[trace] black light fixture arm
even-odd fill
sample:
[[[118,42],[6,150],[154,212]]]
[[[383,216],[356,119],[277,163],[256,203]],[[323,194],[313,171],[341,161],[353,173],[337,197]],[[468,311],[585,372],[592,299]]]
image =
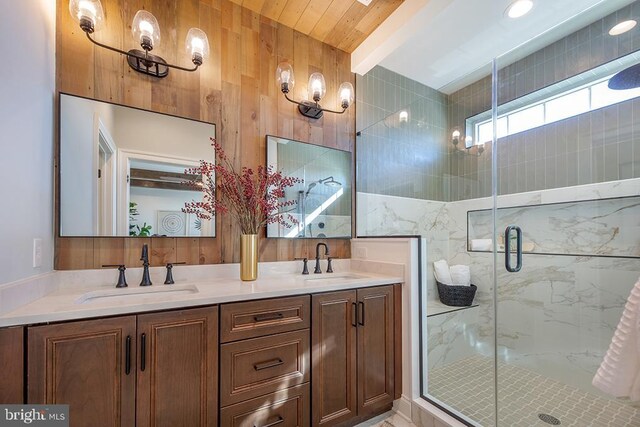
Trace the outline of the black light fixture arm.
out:
[[[199,64],[194,64],[194,68],[188,68],[163,62],[153,59],[155,56],[148,55],[148,51],[145,50],[145,56],[140,56],[136,54],[112,47],[105,44],[99,42],[92,38],[90,32],[85,32],[88,39],[93,43],[98,46],[112,51],[140,61],[143,61],[145,65],[149,65],[147,68],[150,68],[150,65],[159,66],[162,66],[175,69],[184,71],[193,72],[199,68]]]
[[[294,100],[288,96],[288,92],[283,92],[283,93],[286,99],[290,102],[303,107],[307,107],[310,105],[314,105],[315,103],[315,108],[319,110],[337,114],[342,114],[348,109],[346,108],[345,108],[341,111],[337,111],[324,108],[320,106],[318,102],[310,102],[306,103],[300,102]]]

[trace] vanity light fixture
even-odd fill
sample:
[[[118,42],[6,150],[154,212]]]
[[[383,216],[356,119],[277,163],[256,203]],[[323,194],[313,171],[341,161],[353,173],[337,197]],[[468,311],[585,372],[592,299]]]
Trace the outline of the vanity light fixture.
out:
[[[631,30],[637,25],[637,21],[635,20],[628,20],[619,23],[613,27],[609,30],[609,35],[613,36],[617,36],[627,32]]]
[[[476,145],[477,154],[474,155],[480,156],[485,150],[484,143],[480,143],[474,144],[472,136],[466,136],[464,139],[465,145],[464,150],[458,147],[459,141],[460,143],[461,134],[458,129],[454,129],[452,133],[452,143],[456,151],[468,155],[472,155],[470,151]]]
[[[288,62],[284,62],[278,65],[276,72],[276,80],[282,93],[288,101],[298,105],[298,110],[303,116],[314,119],[318,119],[322,117],[324,112],[328,112],[338,114],[343,114],[354,101],[354,89],[352,84],[348,82],[342,83],[338,90],[338,97],[342,111],[338,111],[322,108],[319,103],[326,93],[326,85],[324,77],[321,73],[315,72],[310,75],[307,88],[308,92],[308,99],[314,101],[303,101],[299,102],[290,98],[288,94],[292,91],[295,84],[295,79],[292,66]]]
[[[155,17],[148,11],[140,10],[135,14],[132,25],[132,33],[135,40],[139,42],[142,49],[133,49],[126,51],[101,43],[92,38],[92,34],[102,26],[104,19],[104,13],[100,0],[69,0],[69,10],[73,18],[79,25],[91,42],[98,46],[126,56],[129,66],[139,72],[155,77],[162,78],[167,76],[170,68],[191,72],[195,71],[202,65],[205,58],[209,53],[209,44],[206,34],[200,29],[192,28],[188,31],[186,39],[186,50],[190,53],[193,67],[184,67],[167,63],[162,57],[149,53],[160,44],[160,27]]]
[[[506,9],[505,13],[509,18],[516,19],[521,17],[525,15],[530,12],[533,7],[533,0],[516,0],[511,3]]]
[[[457,147],[461,135],[460,131],[456,129],[452,133],[452,141],[453,145]]]

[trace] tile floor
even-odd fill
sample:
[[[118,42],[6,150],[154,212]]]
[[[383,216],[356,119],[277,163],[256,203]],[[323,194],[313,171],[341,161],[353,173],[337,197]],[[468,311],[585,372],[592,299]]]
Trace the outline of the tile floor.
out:
[[[504,364],[499,367],[499,425],[507,427],[547,427],[551,424],[539,420],[538,414],[548,414],[560,420],[561,426],[589,427],[640,427],[640,407],[634,407],[624,403],[604,398],[564,384],[520,367]],[[429,394],[448,404],[484,426],[493,426],[493,359],[480,356],[473,356],[429,372]]]
[[[416,427],[415,424],[408,421],[403,417],[397,414],[390,412],[388,412],[366,422],[357,425],[356,427]]]

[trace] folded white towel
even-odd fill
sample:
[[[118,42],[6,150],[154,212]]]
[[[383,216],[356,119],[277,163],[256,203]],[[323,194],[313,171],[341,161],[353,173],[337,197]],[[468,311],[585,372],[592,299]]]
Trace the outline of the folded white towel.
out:
[[[471,250],[474,251],[491,251],[492,249],[493,243],[492,239],[472,239],[471,242]]]
[[[640,278],[635,285],[626,303],[621,320],[618,325],[607,353],[592,382],[596,388],[615,397],[627,397],[633,401],[640,401]]]
[[[450,267],[450,273],[453,284],[464,286],[470,286],[471,283],[470,270],[469,266],[463,265],[454,265]]]
[[[448,264],[446,260],[442,260],[434,262],[434,273],[436,280],[441,283],[450,285],[454,283],[453,282]]]

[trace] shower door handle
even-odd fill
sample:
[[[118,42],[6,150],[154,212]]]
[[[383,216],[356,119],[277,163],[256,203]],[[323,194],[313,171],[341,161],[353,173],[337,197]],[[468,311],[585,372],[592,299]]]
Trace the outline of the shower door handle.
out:
[[[522,267],[522,231],[519,226],[513,225],[509,225],[505,230],[505,267],[507,271],[512,273],[519,272]],[[516,253],[517,263],[515,267],[512,267],[511,262],[511,232],[515,230],[516,234]]]

